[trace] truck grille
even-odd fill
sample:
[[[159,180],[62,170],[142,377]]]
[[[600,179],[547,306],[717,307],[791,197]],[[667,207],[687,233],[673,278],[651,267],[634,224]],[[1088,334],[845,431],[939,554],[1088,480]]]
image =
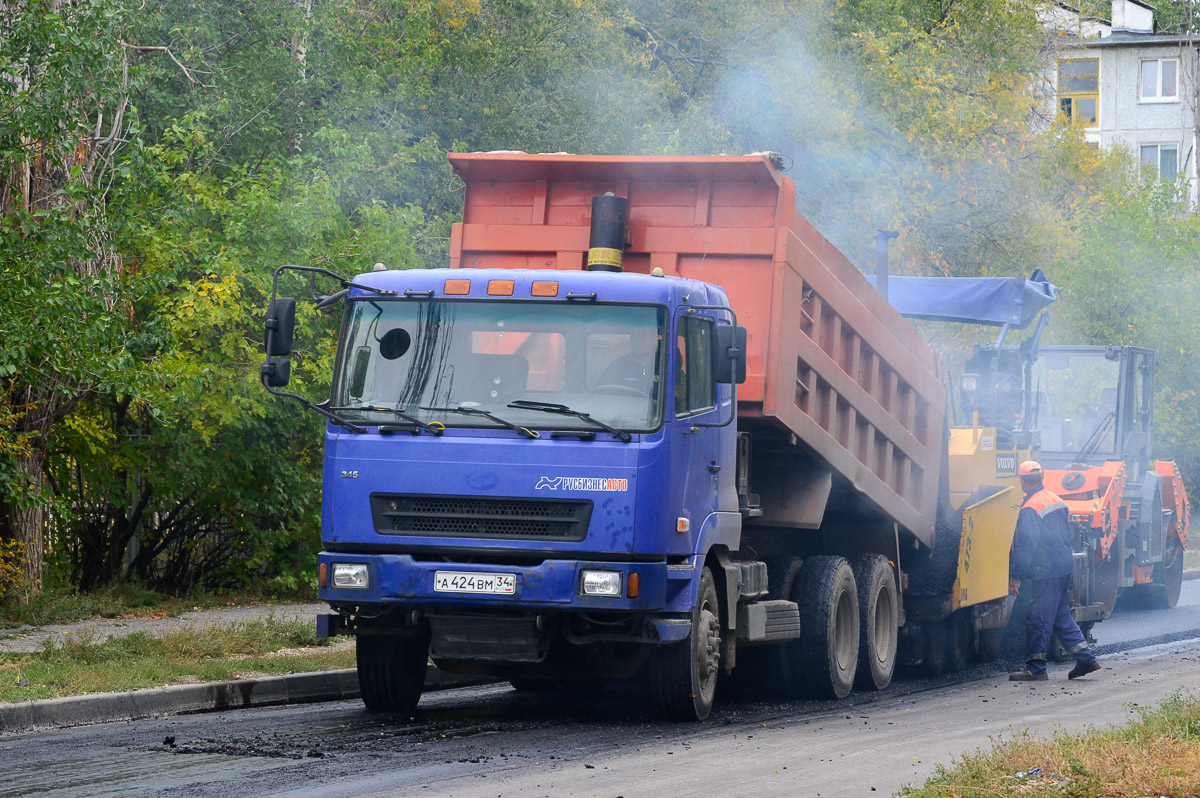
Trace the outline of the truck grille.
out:
[[[370,497],[375,530],[382,535],[410,535],[484,538],[580,541],[585,538],[592,507],[592,501],[511,499],[451,496],[374,494]]]

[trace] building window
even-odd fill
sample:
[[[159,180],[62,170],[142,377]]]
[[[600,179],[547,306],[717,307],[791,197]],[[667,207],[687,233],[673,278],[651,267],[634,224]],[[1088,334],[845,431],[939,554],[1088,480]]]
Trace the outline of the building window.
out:
[[[1143,171],[1150,170],[1155,171],[1160,179],[1166,182],[1173,182],[1176,178],[1178,170],[1178,149],[1176,145],[1154,144],[1152,145],[1141,145],[1140,150]]]
[[[1058,92],[1060,111],[1074,124],[1091,127],[1097,125],[1098,115],[1099,81],[1099,59],[1071,59],[1059,61]]]
[[[1178,100],[1178,59],[1163,59],[1161,60],[1145,60],[1141,62],[1141,79],[1140,100],[1144,102],[1173,102]]]

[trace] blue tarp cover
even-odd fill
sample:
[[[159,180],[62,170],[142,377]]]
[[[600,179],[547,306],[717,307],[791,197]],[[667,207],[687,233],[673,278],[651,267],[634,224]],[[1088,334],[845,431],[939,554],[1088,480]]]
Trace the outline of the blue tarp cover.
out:
[[[1039,312],[1056,300],[1056,289],[1039,271],[1031,279],[1015,278],[972,278],[888,276],[889,303],[905,317],[939,321],[949,321],[999,326],[1007,324],[1023,329],[1035,319]],[[875,276],[867,276],[869,283],[875,284]]]

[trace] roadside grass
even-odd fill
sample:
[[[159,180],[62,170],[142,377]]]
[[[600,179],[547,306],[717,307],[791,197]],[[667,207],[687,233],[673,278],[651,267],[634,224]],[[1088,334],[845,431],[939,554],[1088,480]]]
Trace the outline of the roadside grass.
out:
[[[316,638],[312,621],[267,619],[227,625],[189,628],[156,637],[141,631],[99,643],[87,634],[56,643],[49,641],[34,653],[0,653],[0,703],[91,693],[166,686],[173,683],[233,679],[245,674],[274,675],[355,667],[353,644],[330,645],[330,640]]]
[[[949,768],[941,767],[922,787],[905,787],[897,794],[908,798],[1036,798],[1040,796],[1127,798],[1158,795],[1164,798],[1189,798],[1200,795],[1200,698],[1176,693],[1156,708],[1136,708],[1140,717],[1126,726],[1091,730],[1082,734],[1057,733],[1050,739],[1034,738],[1027,733],[995,744],[992,750],[964,755]],[[1036,767],[1042,768],[1034,775],[1025,775]]]
[[[205,609],[281,600],[309,601],[314,599],[313,591],[301,591],[292,596],[197,592],[174,596],[155,591],[133,583],[127,583],[81,594],[68,589],[49,589],[33,597],[29,604],[13,601],[0,602],[0,628],[12,628],[24,625],[39,626],[70,623],[93,617],[146,616],[173,617],[194,609]]]

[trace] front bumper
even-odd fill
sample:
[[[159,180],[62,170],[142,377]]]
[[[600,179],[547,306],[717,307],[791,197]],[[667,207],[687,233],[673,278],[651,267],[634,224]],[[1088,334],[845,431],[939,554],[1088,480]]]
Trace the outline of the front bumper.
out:
[[[521,566],[418,561],[408,554],[350,554],[321,552],[319,561],[331,574],[333,563],[366,563],[369,570],[369,585],[360,589],[319,587],[319,598],[334,604],[389,605],[417,608],[502,609],[534,611],[554,611],[687,612],[689,597],[688,585],[694,571],[690,568],[669,567],[665,562],[619,562],[549,559],[536,566]],[[515,589],[511,595],[439,592],[434,589],[434,574],[439,571],[486,574],[512,574],[515,578]],[[582,595],[582,571],[592,569],[621,573],[622,594],[619,598]],[[628,588],[631,574],[638,574],[638,596],[630,598]]]

